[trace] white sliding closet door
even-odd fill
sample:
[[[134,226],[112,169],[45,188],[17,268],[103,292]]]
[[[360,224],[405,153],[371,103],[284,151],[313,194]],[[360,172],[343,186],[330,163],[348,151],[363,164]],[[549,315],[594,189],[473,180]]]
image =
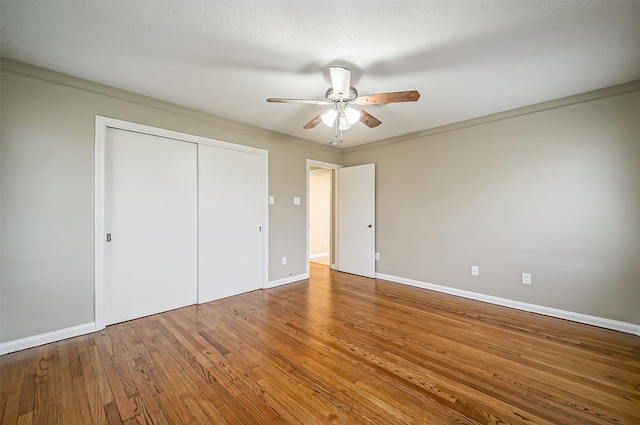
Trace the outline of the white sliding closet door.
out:
[[[112,324],[197,303],[197,144],[117,129],[108,128],[105,145],[105,233],[111,234],[111,242],[104,241],[104,290],[105,324]]]
[[[214,147],[200,144],[198,150],[199,200],[199,281],[198,302],[201,303],[262,288],[262,222],[263,182],[262,157],[257,154],[229,149]]]

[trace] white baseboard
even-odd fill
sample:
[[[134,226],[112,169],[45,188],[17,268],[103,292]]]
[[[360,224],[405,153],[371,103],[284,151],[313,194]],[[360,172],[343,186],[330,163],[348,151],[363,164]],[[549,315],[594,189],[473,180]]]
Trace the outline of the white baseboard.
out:
[[[275,287],[307,279],[309,278],[309,274],[304,273],[306,274],[295,275],[297,276],[291,276],[277,280],[268,282],[268,284],[264,286],[264,289],[272,288]]]
[[[640,325],[594,316],[533,304],[526,303],[469,291],[429,283],[380,273],[376,273],[376,278],[393,282],[405,284],[439,292],[507,307],[563,319],[640,336]]]
[[[322,257],[327,257],[329,256],[329,252],[324,252],[322,253],[310,254],[309,257],[309,259],[321,258]]]
[[[101,329],[96,328],[95,322],[88,323],[37,335],[27,337],[0,343],[0,355],[6,354],[62,340],[69,338],[94,332]],[[264,288],[271,288],[309,278],[309,274],[302,274],[269,282]]]
[[[507,299],[444,286],[380,273],[376,273],[376,278],[426,289],[475,300],[559,318],[640,336],[640,325],[568,311],[532,304]],[[88,323],[46,333],[0,343],[0,355],[6,354],[69,338],[94,332],[98,330],[93,322]],[[307,279],[309,278],[309,274],[302,274],[268,282],[264,289],[271,288]]]
[[[0,355],[22,350],[57,341],[94,332],[97,330],[94,322],[84,324],[70,327],[67,328],[41,334],[0,343]]]

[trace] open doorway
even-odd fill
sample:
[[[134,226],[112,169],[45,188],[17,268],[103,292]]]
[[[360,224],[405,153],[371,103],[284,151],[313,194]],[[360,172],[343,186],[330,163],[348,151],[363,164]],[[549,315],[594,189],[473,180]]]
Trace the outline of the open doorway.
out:
[[[309,275],[310,263],[321,262],[327,265],[333,269],[367,277],[375,278],[375,164],[365,164],[343,168],[338,165],[311,160],[307,160],[307,250],[306,274]],[[321,218],[316,222],[316,211]],[[327,215],[329,224],[327,229]]]
[[[328,266],[333,266],[334,227],[333,220],[333,198],[334,170],[340,166],[315,161],[307,160],[307,191],[308,195],[307,218],[308,222],[307,231],[307,250],[309,262],[317,263]]]
[[[326,265],[330,265],[331,219],[331,170],[319,167],[311,166],[309,173],[309,261]]]

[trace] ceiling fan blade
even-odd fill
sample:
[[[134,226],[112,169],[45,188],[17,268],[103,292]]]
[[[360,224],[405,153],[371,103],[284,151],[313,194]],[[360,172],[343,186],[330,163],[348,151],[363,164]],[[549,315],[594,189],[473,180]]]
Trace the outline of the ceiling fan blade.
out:
[[[361,114],[360,119],[361,122],[370,128],[373,128],[379,126],[382,122],[364,110],[360,108],[358,108]]]
[[[382,104],[400,102],[412,102],[417,101],[420,97],[420,93],[416,90],[411,90],[413,91],[408,91],[385,93],[367,95],[358,97],[354,102],[359,105],[363,105]]]
[[[302,99],[297,99],[275,98],[269,98],[265,100],[268,102],[283,103],[311,104],[318,105],[326,105],[333,104],[325,100]]]
[[[310,129],[315,127],[322,121],[321,118],[322,113],[315,117],[305,125],[302,127],[305,129]]]
[[[351,71],[345,67],[337,66],[330,66],[330,73],[333,92],[338,98],[341,94],[346,99],[349,95],[350,81]]]

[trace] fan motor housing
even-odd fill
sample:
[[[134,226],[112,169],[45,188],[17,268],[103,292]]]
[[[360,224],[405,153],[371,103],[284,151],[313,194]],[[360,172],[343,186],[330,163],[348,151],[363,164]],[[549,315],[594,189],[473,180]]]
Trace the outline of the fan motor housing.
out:
[[[342,99],[334,93],[333,89],[331,86],[326,92],[325,97],[328,101],[333,102],[339,102],[340,100],[348,102],[354,101],[358,96],[358,93],[356,89],[352,86],[350,86],[349,90],[349,94],[347,97],[343,97]]]

